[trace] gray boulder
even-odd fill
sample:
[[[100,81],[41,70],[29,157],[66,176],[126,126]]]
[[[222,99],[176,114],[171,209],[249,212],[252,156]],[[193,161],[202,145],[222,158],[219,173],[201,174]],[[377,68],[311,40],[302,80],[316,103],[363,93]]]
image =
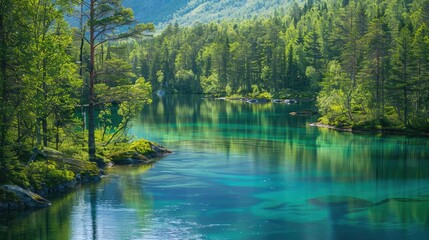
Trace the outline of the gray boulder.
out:
[[[28,190],[26,190],[18,186],[12,185],[2,185],[4,186],[0,186],[3,190],[13,193],[18,199],[22,201],[25,207],[32,208],[43,208],[47,207],[51,205],[50,201],[44,198],[39,195]]]

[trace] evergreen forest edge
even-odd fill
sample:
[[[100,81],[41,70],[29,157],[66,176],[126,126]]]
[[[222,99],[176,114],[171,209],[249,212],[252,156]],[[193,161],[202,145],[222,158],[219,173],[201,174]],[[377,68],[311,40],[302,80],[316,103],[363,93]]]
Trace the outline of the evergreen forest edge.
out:
[[[178,93],[202,93],[215,96],[248,96],[258,98],[315,98],[321,116],[320,121],[324,124],[347,127],[409,129],[426,132],[429,128],[428,116],[429,92],[429,2],[421,0],[413,1],[342,1],[326,0],[314,1],[310,0],[301,5],[294,2],[286,13],[277,12],[269,18],[256,18],[239,23],[228,21],[218,23],[198,24],[192,27],[181,27],[177,25],[169,25],[158,37],[140,42],[128,43],[129,59],[137,74],[141,74],[156,89],[163,88]]]

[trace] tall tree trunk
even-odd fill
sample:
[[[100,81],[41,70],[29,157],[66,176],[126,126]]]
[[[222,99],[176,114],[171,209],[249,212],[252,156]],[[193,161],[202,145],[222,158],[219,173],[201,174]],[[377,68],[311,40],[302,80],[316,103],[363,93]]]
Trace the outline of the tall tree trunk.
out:
[[[408,91],[406,85],[403,90],[404,98],[404,124],[407,125],[408,125],[408,110],[409,112],[408,107]]]
[[[5,22],[5,12],[7,7],[9,7],[9,3],[1,2],[5,5],[1,6],[0,19],[0,73],[0,104],[0,121],[1,119],[0,126],[0,161],[3,161],[4,153],[4,148],[6,144],[7,128],[7,116],[6,112],[7,100],[7,76],[6,78],[7,70],[7,36]]]
[[[380,53],[379,55],[378,50],[377,48],[376,61],[376,119],[379,120],[381,116],[381,92],[380,75]]]
[[[386,75],[384,68],[385,68],[384,66],[385,62],[383,65],[383,68],[381,70],[381,114],[384,118],[385,114],[385,77],[386,79],[385,75]]]
[[[90,34],[90,71],[89,78],[88,101],[88,148],[89,160],[93,162],[97,162],[96,154],[95,135],[95,126],[94,92],[95,70],[95,26],[91,22],[89,28]],[[91,21],[95,19],[95,0],[91,0],[90,5],[90,19]]]
[[[84,5],[84,1],[82,1],[81,4],[80,29],[81,31],[81,40],[79,52],[79,74],[83,82],[82,81],[81,96],[81,103],[82,123],[82,131],[85,135],[86,125],[86,114],[84,104],[85,106],[85,100],[84,100],[86,84],[85,85],[85,80],[83,74],[83,51],[85,39],[85,30],[83,22],[83,18],[84,12],[83,14],[84,8],[83,10]]]
[[[48,129],[47,118],[45,117],[43,117],[41,121],[42,123],[42,132],[43,146],[46,147],[48,146],[48,140],[47,135],[48,135],[47,131],[48,133]]]
[[[46,111],[41,118],[42,126],[42,132],[43,146],[46,147],[48,146],[48,128],[47,117],[48,113]],[[42,85],[43,93],[43,98],[46,104],[47,100],[47,89],[46,78],[47,72],[46,74],[47,69],[46,67],[47,61],[45,57],[43,60],[43,81]]]
[[[56,150],[59,150],[59,140],[60,142],[59,133],[59,124],[57,123],[56,129],[55,142]]]

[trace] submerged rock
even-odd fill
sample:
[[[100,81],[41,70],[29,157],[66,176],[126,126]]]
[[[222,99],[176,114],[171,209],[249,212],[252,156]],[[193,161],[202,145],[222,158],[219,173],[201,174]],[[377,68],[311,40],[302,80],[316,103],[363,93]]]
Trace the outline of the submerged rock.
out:
[[[288,113],[293,116],[310,116],[316,114],[317,114],[319,113],[311,110],[304,110],[302,111],[292,112]]]
[[[354,213],[366,210],[374,204],[370,201],[363,199],[350,196],[338,196],[331,195],[327,196],[324,196],[310,199],[307,201],[311,204],[321,208],[327,210],[332,220],[338,221],[346,216],[351,213]]]
[[[337,196],[329,195],[331,196],[326,196],[309,199],[308,202],[313,205],[320,207],[324,207],[351,208],[359,208],[368,207],[374,204],[372,202],[367,200],[349,196]]]
[[[0,203],[0,210],[7,211],[21,210],[25,208],[44,208],[50,206],[51,202],[48,200],[35,193],[15,185],[4,185],[0,187],[3,191],[13,195],[13,196]]]

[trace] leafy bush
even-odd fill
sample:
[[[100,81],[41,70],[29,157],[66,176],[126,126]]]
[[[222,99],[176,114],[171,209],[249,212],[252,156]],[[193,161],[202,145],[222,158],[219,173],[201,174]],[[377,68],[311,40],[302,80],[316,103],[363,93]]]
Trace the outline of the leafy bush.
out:
[[[75,176],[73,172],[66,169],[60,169],[58,165],[55,161],[40,161],[31,163],[26,170],[26,173],[30,183],[36,190],[40,190],[44,187],[53,187],[58,185],[64,183],[74,180]]]
[[[265,99],[272,99],[272,97],[271,93],[267,92],[263,91],[265,92],[260,93],[258,96],[258,98]]]
[[[260,90],[258,85],[254,84],[256,85],[252,85],[251,88],[252,88],[252,92],[251,97],[256,97],[260,94]]]
[[[133,141],[130,146],[129,149],[129,150],[133,150],[141,154],[144,154],[152,152],[151,144],[148,140],[144,139],[138,139],[140,140]]]
[[[14,151],[7,147],[6,146],[3,150],[3,159],[0,159],[0,183],[14,184],[19,185],[24,187],[28,187],[29,185],[28,180],[25,174],[23,174],[23,167]]]

